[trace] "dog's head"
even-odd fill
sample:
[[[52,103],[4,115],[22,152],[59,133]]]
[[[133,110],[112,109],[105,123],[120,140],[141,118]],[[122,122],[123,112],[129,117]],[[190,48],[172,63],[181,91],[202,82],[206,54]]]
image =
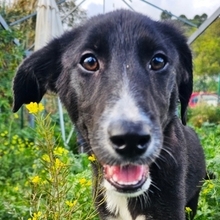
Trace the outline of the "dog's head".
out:
[[[31,102],[39,102],[47,90],[51,90],[57,93],[67,110],[72,120],[85,140],[91,148],[103,168],[105,186],[121,192],[131,192],[135,195],[150,186],[149,165],[159,156],[163,143],[163,130],[175,117],[178,99],[180,100],[182,121],[185,125],[185,113],[192,90],[192,60],[191,53],[187,45],[185,37],[171,25],[163,22],[156,22],[143,15],[129,11],[121,10],[94,17],[87,22],[51,42],[45,47],[34,53],[21,64],[14,79],[14,111],[18,110],[22,104]]]

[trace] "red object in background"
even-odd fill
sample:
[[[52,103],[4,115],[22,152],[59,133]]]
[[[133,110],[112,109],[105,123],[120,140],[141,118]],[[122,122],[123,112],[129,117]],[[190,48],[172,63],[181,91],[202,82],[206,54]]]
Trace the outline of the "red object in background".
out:
[[[195,107],[199,104],[200,104],[204,103],[208,105],[217,106],[218,104],[218,98],[217,94],[213,93],[199,92],[193,92],[190,99],[189,103],[189,107],[191,108]]]
[[[190,104],[188,104],[190,108],[192,108],[196,106],[198,102],[198,98],[199,92],[193,92],[190,98],[189,103]]]

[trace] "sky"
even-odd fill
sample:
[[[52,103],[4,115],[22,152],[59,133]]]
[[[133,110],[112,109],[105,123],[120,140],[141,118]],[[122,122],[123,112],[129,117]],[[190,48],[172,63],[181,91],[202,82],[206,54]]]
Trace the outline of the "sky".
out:
[[[184,14],[188,19],[192,19],[196,14],[201,15],[205,12],[210,17],[220,6],[220,0],[146,0],[146,1],[155,5],[158,7],[168,11],[177,16]],[[103,8],[106,12],[122,8],[129,9],[127,5],[121,0],[86,0],[81,4],[82,8],[86,9],[89,17],[98,14],[103,13]],[[153,19],[158,20],[160,19],[160,15],[162,11],[157,9],[146,3],[141,0],[125,0],[135,11],[143,13],[147,15]],[[81,0],[76,1],[77,4],[81,2]]]

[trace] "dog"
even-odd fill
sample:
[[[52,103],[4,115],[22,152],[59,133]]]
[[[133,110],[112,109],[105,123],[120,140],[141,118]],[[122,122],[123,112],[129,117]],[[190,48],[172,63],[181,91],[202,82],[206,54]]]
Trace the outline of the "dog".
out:
[[[48,43],[45,47],[35,52],[20,65],[15,76],[13,84],[14,100],[13,111],[16,112],[24,103],[39,102],[48,90],[57,93],[68,112],[69,116],[85,142],[85,147],[88,154],[94,154],[97,160],[92,164],[95,202],[101,220],[178,220],[193,219],[196,213],[198,200],[203,180],[206,174],[204,154],[197,135],[190,127],[186,126],[186,110],[192,91],[193,84],[192,67],[192,55],[186,39],[180,30],[170,23],[154,21],[142,14],[126,10],[118,10],[93,17],[83,24]],[[185,206],[191,209],[190,216],[185,214]],[[177,116],[178,100],[180,104],[180,117]]]

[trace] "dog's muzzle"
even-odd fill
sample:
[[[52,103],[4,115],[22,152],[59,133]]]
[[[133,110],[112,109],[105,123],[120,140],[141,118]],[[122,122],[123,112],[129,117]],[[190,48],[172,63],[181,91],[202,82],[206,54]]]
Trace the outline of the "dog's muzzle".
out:
[[[109,124],[108,131],[109,139],[113,148],[118,156],[121,158],[121,164],[111,166],[107,164],[103,165],[104,171],[104,176],[107,181],[118,191],[124,193],[130,193],[138,191],[144,185],[147,180],[149,176],[149,166],[145,164],[140,163],[140,159],[146,152],[151,141],[151,133],[149,127],[146,123],[141,121],[135,122],[128,121],[124,120],[117,120],[119,121],[114,121]]]

